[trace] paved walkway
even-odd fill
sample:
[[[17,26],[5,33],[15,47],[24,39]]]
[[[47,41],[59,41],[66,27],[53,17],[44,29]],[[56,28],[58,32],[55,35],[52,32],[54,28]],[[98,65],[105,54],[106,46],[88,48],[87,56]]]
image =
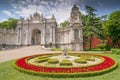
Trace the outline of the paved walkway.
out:
[[[55,53],[55,52],[43,49],[41,46],[30,46],[28,47],[24,47],[16,49],[3,51],[0,51],[0,63],[6,61],[14,59],[19,58],[26,56],[37,54],[42,54],[49,53],[53,52],[51,53]]]

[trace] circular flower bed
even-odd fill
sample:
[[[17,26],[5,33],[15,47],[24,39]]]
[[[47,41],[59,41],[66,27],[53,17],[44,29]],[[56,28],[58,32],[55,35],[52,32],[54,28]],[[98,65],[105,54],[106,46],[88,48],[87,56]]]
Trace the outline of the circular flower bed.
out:
[[[112,59],[106,56],[97,55],[89,54],[84,54],[76,53],[74,55],[72,54],[68,54],[73,56],[70,56],[70,58],[65,58],[61,57],[60,60],[56,57],[61,54],[47,54],[35,55],[29,56],[19,59],[15,62],[15,68],[21,71],[35,75],[45,76],[58,77],[76,77],[83,76],[81,77],[97,75],[103,74],[112,70],[116,68],[117,67],[117,63]],[[45,66],[47,65],[54,65],[52,66]],[[56,59],[50,59],[52,58],[56,58]],[[35,63],[30,63],[31,61]],[[94,63],[92,64],[90,66],[90,63]],[[86,56],[91,56],[89,57],[85,57]],[[97,60],[98,60],[97,62],[96,60]],[[95,64],[95,60],[96,62]],[[83,63],[84,61],[84,65]],[[84,57],[84,60],[83,58]]]

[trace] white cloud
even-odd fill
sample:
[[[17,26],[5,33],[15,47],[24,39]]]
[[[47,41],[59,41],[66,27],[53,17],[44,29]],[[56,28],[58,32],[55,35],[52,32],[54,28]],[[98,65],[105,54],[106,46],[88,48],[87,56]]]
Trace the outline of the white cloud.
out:
[[[0,22],[7,21],[7,19],[0,19]]]
[[[34,13],[34,11],[35,13],[37,8],[37,12],[42,14],[47,17],[53,16],[51,15],[54,14],[57,20],[58,23],[59,21],[59,23],[63,21],[68,19],[70,16],[70,12],[73,5],[78,3],[79,2],[81,1],[79,0],[19,0],[21,1],[16,0],[12,0],[11,5],[14,9],[14,11],[13,9],[14,13],[20,15],[18,16],[22,16],[26,18],[27,17],[29,17],[29,15]],[[86,12],[81,10],[81,13],[86,14],[84,13]],[[83,5],[83,1],[81,4]]]
[[[3,13],[10,17],[14,17],[16,15],[13,14],[11,14],[13,13],[7,10],[3,10],[2,13]]]

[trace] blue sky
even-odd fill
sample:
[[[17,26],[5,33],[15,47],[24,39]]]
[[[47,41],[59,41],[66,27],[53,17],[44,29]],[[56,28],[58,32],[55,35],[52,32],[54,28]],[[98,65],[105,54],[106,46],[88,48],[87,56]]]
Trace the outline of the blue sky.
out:
[[[11,17],[18,18],[21,16],[23,16],[25,18],[29,17],[30,14],[32,14],[37,11],[39,13],[48,18],[50,18],[52,14],[54,14],[56,18],[58,23],[59,23],[65,20],[68,20],[70,15],[70,11],[73,5],[75,4],[79,7],[81,12],[83,13],[81,14],[86,14],[85,9],[85,7],[86,5],[91,6],[97,10],[97,12],[95,12],[99,15],[97,16],[106,15],[110,14],[110,13],[115,11],[120,10],[120,0],[0,0],[0,22],[6,20]]]

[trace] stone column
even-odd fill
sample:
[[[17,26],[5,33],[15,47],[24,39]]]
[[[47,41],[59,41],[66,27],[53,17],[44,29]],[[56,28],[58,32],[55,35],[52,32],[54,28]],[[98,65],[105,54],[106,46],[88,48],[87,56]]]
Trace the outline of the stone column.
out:
[[[28,29],[26,29],[26,37],[25,44],[28,45]]]
[[[19,45],[19,29],[17,29],[17,40],[16,45]]]
[[[50,43],[55,44],[55,29],[56,28],[52,27],[50,29]]]
[[[21,31],[20,27],[18,27],[17,34],[17,45],[21,45]]]
[[[74,41],[74,30],[72,28],[70,32],[70,37],[71,41]]]
[[[28,45],[29,45],[29,35],[30,37],[29,32],[29,20],[26,27],[26,31],[25,35],[26,33],[26,37],[25,44]]]
[[[83,51],[83,38],[82,27],[79,31],[80,43],[80,51]]]
[[[53,38],[53,44],[55,44],[55,28],[53,28],[53,36],[52,34]]]
[[[20,28],[20,45],[22,45],[22,28]]]
[[[32,31],[29,30],[28,32],[30,33],[28,33],[29,37],[29,41],[28,39],[29,42],[28,42],[30,46],[32,44],[31,40],[32,42],[31,38],[32,40]]]
[[[48,42],[53,43],[53,27],[51,27],[50,30],[50,41]]]
[[[41,44],[43,44],[44,46],[45,42],[45,28],[43,28],[41,32]]]

